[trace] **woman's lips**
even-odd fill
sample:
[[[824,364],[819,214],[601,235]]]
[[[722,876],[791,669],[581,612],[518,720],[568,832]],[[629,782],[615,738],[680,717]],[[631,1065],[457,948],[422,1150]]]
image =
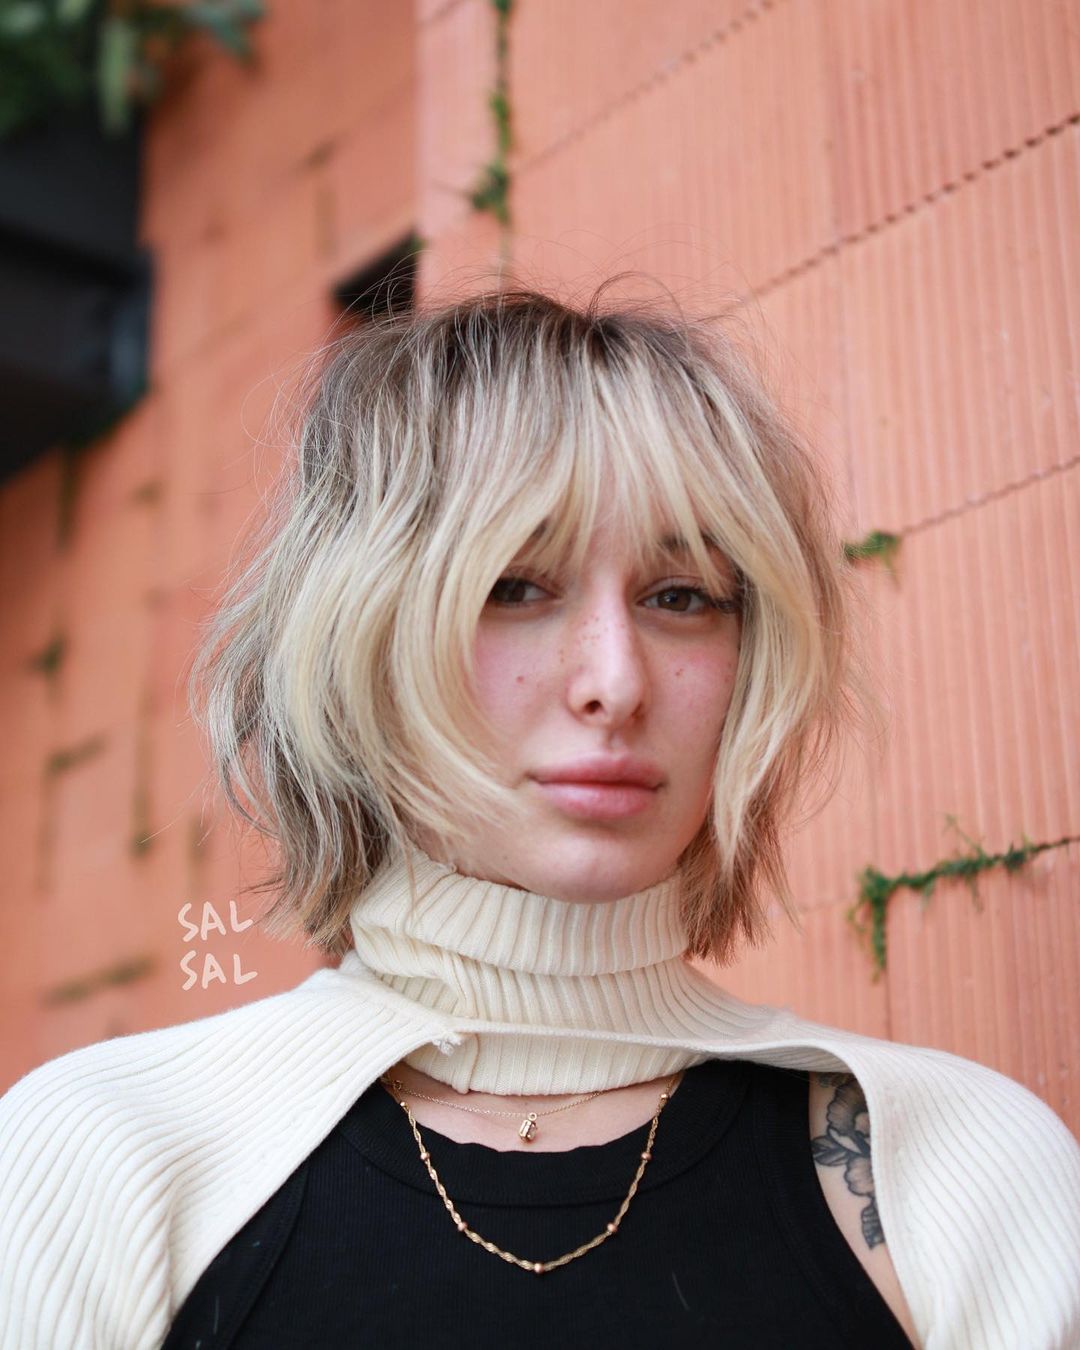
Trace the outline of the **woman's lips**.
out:
[[[569,814],[588,819],[614,819],[632,816],[647,810],[655,798],[657,789],[629,783],[613,783],[553,781],[536,783],[539,789],[552,804]]]

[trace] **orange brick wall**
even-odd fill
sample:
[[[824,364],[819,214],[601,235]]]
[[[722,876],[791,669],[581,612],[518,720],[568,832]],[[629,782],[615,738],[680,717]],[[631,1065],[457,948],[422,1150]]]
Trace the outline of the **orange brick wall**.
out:
[[[903,891],[890,904],[888,969],[879,980],[846,917],[865,863],[889,873],[926,868],[963,844],[944,824],[949,813],[988,850],[1080,833],[1080,601],[1067,531],[1080,521],[1080,468],[1075,400],[1080,37],[1064,0],[1005,0],[1001,3],[683,0],[518,0],[510,22],[509,88],[515,135],[509,236],[464,197],[493,153],[494,18],[489,0],[417,0],[416,6],[276,1],[260,36],[264,69],[254,77],[215,60],[154,116],[145,227],[159,259],[153,394],[85,463],[70,544],[53,540],[60,458],[49,457],[2,491],[3,711],[11,750],[0,773],[8,873],[3,914],[3,1012],[27,1030],[3,1066],[5,1078],[77,1042],[188,1017],[293,984],[313,963],[302,951],[242,933],[204,944],[259,974],[247,984],[181,992],[179,905],[209,898],[222,910],[261,865],[257,848],[239,852],[218,818],[197,846],[199,751],[174,684],[230,548],[279,452],[263,423],[277,386],[327,331],[329,285],[414,227],[425,240],[420,289],[431,298],[492,283],[505,246],[520,277],[573,289],[630,267],[627,292],[666,286],[691,309],[735,305],[735,322],[764,347],[776,381],[832,470],[848,538],[879,527],[904,534],[896,575],[865,566],[879,688],[893,715],[889,741],[866,761],[853,756],[833,805],[792,837],[791,858],[804,924],[717,976],[741,996],[787,1004],[809,1017],[967,1054],[1021,1079],[1078,1128],[1076,1066],[1080,1061],[1080,847],[1048,850],[1014,874],[986,873],[976,908],[964,886],[942,882],[929,902]],[[153,974],[61,1004],[41,1003],[55,985],[144,952],[159,962]],[[57,630],[69,637],[68,657],[51,681],[25,666]],[[62,773],[43,773],[49,754],[102,736],[104,746]],[[128,844],[140,809],[153,825],[152,846],[134,857]]]
[[[280,430],[266,420],[310,351],[325,339],[334,319],[331,286],[382,253],[415,226],[416,31],[411,7],[370,0],[271,0],[272,17],[257,27],[258,68],[249,72],[213,51],[152,116],[145,166],[143,234],[156,256],[151,392],[117,430],[80,455],[69,538],[56,540],[64,459],[50,453],[0,490],[0,707],[6,751],[0,764],[0,825],[5,863],[0,921],[0,1087],[45,1058],[104,1037],[192,1018],[294,985],[318,963],[302,946],[269,941],[250,926],[230,931],[230,900],[243,926],[261,903],[239,890],[266,870],[260,847],[237,838],[215,800],[202,798],[203,748],[187,717],[183,680],[198,620],[206,614],[237,539],[280,460]],[[198,923],[208,902],[227,927],[187,941],[178,913]],[[62,663],[49,678],[30,665],[57,635],[65,642]],[[200,987],[208,953],[225,976]],[[181,959],[192,949],[197,982],[189,990]],[[70,754],[50,772],[50,756]]]

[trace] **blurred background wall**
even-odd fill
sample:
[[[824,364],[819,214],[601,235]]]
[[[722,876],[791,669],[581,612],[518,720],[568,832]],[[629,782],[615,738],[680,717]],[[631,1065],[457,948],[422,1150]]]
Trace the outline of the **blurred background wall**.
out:
[[[899,549],[856,563],[874,613],[877,680],[893,716],[889,743],[869,762],[853,757],[832,805],[791,837],[792,874],[804,922],[715,976],[736,994],[860,1031],[957,1051],[1018,1078],[1080,1128],[1080,845],[1057,842],[1080,834],[1080,583],[1069,545],[1080,522],[1077,380],[1080,22],[1066,0],[781,0],[751,4],[736,0],[415,0],[271,0],[252,37],[258,60],[250,70],[200,48],[146,119],[139,232],[153,259],[148,392],[111,430],[76,448],[59,444],[25,462],[0,485],[0,820],[4,863],[0,912],[0,1088],[46,1058],[93,1040],[193,1018],[294,985],[319,963],[314,953],[258,934],[256,901],[239,890],[267,870],[261,846],[234,833],[217,798],[202,799],[203,749],[187,718],[183,683],[196,629],[284,451],[290,390],[312,351],[364,311],[348,301],[390,272],[420,300],[491,284],[499,269],[566,290],[633,268],[626,294],[668,287],[689,309],[732,307],[734,323],[763,350],[774,385],[833,470],[847,540],[888,531]],[[977,897],[945,875],[929,895],[900,886],[887,902],[885,968],[849,919],[867,865],[886,879],[927,872],[980,846],[991,859],[1022,843],[1056,846],[979,869]]]

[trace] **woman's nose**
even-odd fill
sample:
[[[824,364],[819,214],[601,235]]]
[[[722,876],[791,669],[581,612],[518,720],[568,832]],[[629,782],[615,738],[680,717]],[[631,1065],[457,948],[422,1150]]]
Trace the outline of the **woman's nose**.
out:
[[[581,613],[568,638],[568,699],[575,713],[595,717],[602,711],[610,723],[617,724],[627,720],[642,710],[646,701],[648,681],[644,645],[627,603],[621,598],[593,602]]]

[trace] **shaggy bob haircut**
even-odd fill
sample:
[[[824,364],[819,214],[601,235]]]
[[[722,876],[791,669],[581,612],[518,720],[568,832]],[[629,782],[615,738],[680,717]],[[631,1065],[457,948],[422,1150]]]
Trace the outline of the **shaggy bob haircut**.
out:
[[[517,803],[481,750],[483,722],[469,692],[475,627],[492,587],[513,557],[549,576],[580,566],[595,520],[608,511],[645,566],[660,535],[678,532],[711,594],[726,594],[704,539],[716,541],[735,569],[740,603],[740,652],[733,694],[718,744],[708,817],[677,863],[689,953],[724,963],[740,937],[758,946],[770,933],[765,901],[773,895],[798,927],[782,858],[782,831],[803,781],[823,765],[856,703],[851,696],[850,583],[822,475],[794,426],[766,392],[753,367],[711,319],[687,318],[652,302],[604,303],[604,285],[579,307],[530,288],[505,289],[374,321],[332,343],[301,416],[294,460],[278,477],[264,519],[204,628],[188,684],[194,718],[209,739],[211,768],[232,809],[275,843],[281,866],[250,890],[279,892],[259,921],[274,935],[303,933],[307,944],[339,956],[351,945],[349,911],[387,856],[404,851],[415,821],[452,845],[478,822],[515,821]]]

